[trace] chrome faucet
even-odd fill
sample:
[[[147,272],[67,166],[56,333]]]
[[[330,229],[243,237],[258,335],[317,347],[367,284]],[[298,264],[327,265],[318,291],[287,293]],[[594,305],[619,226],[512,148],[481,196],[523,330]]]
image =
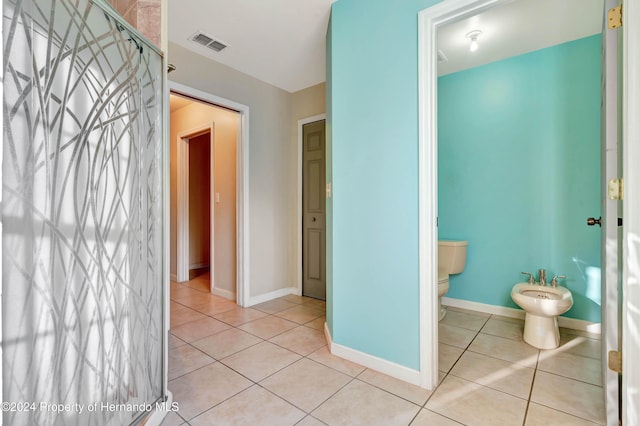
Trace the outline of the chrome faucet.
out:
[[[540,269],[539,272],[539,284],[542,286],[546,286],[546,273],[545,269]]]
[[[558,285],[558,279],[563,278],[567,279],[566,278],[566,276],[562,275],[556,275],[558,276],[554,276],[551,281],[551,286],[553,287],[557,287]]]
[[[528,282],[530,285],[534,285],[535,283],[535,279],[533,278],[533,274],[528,272],[521,272],[522,274],[527,275],[528,275]]]

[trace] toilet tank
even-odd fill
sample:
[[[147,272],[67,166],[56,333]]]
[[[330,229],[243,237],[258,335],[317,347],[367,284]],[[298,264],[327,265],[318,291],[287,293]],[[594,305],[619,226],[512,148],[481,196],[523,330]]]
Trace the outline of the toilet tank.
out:
[[[463,272],[466,262],[466,258],[468,241],[438,240],[438,269],[449,274],[458,274]]]

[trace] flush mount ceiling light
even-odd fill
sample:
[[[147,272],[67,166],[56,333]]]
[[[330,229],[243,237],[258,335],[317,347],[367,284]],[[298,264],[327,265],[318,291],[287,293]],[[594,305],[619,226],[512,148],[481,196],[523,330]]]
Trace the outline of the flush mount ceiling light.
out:
[[[478,38],[482,35],[482,31],[478,30],[475,30],[468,33],[467,32],[466,38],[468,38],[471,40],[470,43],[470,50],[471,52],[475,52],[478,48],[479,46],[478,42]]]

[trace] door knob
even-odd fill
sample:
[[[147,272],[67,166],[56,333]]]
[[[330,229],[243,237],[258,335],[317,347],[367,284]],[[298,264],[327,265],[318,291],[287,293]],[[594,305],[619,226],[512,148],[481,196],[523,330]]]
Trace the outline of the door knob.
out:
[[[587,219],[587,225],[589,226],[593,226],[597,224],[597,225],[601,227],[602,225],[601,221],[601,217],[600,217],[597,219],[591,217]]]

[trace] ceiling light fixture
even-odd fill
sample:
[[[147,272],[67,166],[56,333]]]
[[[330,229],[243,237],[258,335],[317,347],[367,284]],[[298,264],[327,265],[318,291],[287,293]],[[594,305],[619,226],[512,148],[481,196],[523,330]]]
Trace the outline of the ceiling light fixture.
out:
[[[478,38],[482,35],[482,31],[478,30],[475,30],[468,33],[467,32],[466,38],[468,38],[471,40],[470,45],[470,51],[472,52],[476,52],[474,51],[478,50],[479,45],[478,42]]]

